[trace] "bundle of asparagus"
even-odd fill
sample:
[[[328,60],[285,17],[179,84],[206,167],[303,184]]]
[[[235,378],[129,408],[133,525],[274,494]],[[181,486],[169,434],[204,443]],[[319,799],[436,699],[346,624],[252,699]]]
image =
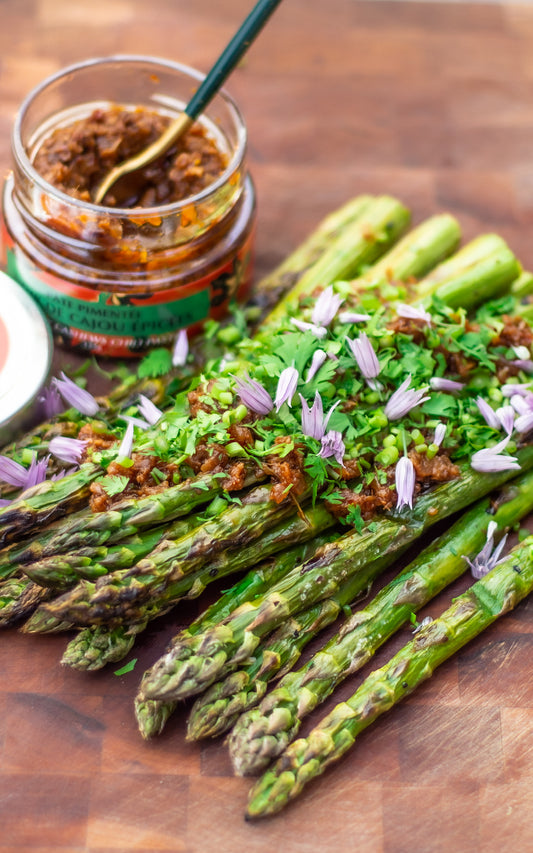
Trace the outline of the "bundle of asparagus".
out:
[[[183,654],[183,668],[188,686],[182,695],[179,683],[181,676],[177,673],[170,676],[170,655],[166,654],[157,688],[153,683],[154,679],[145,679],[144,688],[147,695],[162,698],[170,690],[175,698],[186,695],[189,690],[196,692],[206,686],[206,680],[200,676],[194,687],[189,685],[191,669],[197,663],[200,671],[203,665],[203,643],[209,651],[206,667],[211,681],[218,673],[211,658],[220,651],[220,662],[222,667],[227,661],[230,666],[252,652],[263,635],[279,625],[279,620],[295,612],[295,609],[307,604],[312,604],[332,590],[328,586],[328,580],[334,585],[346,577],[349,565],[351,572],[361,565],[362,544],[369,547],[364,534],[358,529],[355,534],[348,534],[337,542],[335,548],[329,550],[328,555],[317,557],[316,567],[302,567],[299,574],[307,576],[298,581],[298,571],[293,572],[294,577],[286,578],[276,587],[271,590],[271,598],[266,598],[260,611],[257,603],[255,609],[247,608],[244,614],[235,614],[235,632],[232,625],[224,624],[219,631],[223,639],[219,641],[214,634],[205,638],[197,638],[174,656],[176,668],[181,654]],[[373,437],[369,422],[374,426],[381,445],[383,441],[383,429],[388,429],[390,421],[395,420],[394,407],[395,401],[392,397],[383,410],[384,419],[381,421],[379,408],[371,417],[365,417],[364,424],[365,435],[367,444],[364,451],[372,483],[380,475],[370,467],[377,462],[396,462],[400,467],[398,444],[405,440],[405,432],[399,431],[399,440],[389,433],[390,438],[383,450],[376,453],[373,447]],[[413,511],[410,525],[403,525],[404,531],[398,532],[403,527],[394,520],[380,526],[379,533],[372,532],[366,535],[376,536],[381,551],[385,541],[390,549],[389,543],[396,542],[398,548],[403,547],[416,536],[420,534],[420,530],[432,523],[452,510],[444,507],[441,516],[433,505],[433,515],[424,517],[418,505]],[[490,489],[494,484],[489,476],[474,475],[463,467],[463,471],[459,467],[449,470],[441,479],[450,479],[462,473],[462,478],[446,487],[454,496],[456,502],[454,509],[471,502],[474,492],[466,491],[461,492],[462,489]],[[427,362],[427,349],[413,349],[413,342],[411,338],[406,355],[409,363],[420,372],[433,370],[434,361]],[[341,503],[348,500],[355,523],[362,508],[365,504],[352,493],[345,494],[333,491],[327,495],[330,504]],[[412,408],[423,402],[420,391],[413,390],[406,403],[400,404],[400,417],[407,416]],[[365,377],[368,383],[372,383],[374,392],[378,371],[376,367],[378,362],[371,359],[372,347],[368,346],[367,351],[370,368],[366,368],[362,358],[360,360],[367,372]],[[453,424],[460,434],[465,431],[465,423],[470,419],[463,410],[460,421]],[[372,321],[376,324],[373,333],[376,339],[382,338],[382,330],[378,327],[378,316],[376,313]],[[420,436],[420,446],[423,451],[428,450],[421,432],[416,428],[415,442]],[[453,456],[459,460],[464,454],[464,445],[455,449]],[[443,337],[435,336],[434,349],[441,349]],[[392,370],[396,372],[398,363],[394,355],[391,360]],[[484,360],[488,355],[484,346],[478,353]],[[446,405],[451,407],[449,412],[457,403],[448,399]],[[479,285],[473,292],[479,297],[482,292]],[[474,434],[469,431],[474,424],[474,420],[469,424],[468,431],[471,439]],[[488,425],[481,416],[483,433]],[[128,597],[135,597],[135,591],[128,589]],[[431,412],[431,402],[427,400],[426,409]],[[457,335],[459,330],[453,322],[454,330],[452,334]],[[365,496],[371,500],[375,500],[375,493]],[[441,321],[425,312],[436,323]],[[197,659],[193,647],[199,649],[199,654]],[[432,453],[437,453],[439,449],[435,444]],[[358,465],[363,454],[359,450]],[[511,471],[514,467],[514,461],[508,466]],[[364,485],[360,482],[359,487],[360,494]],[[451,380],[442,378],[444,385]],[[387,328],[386,315],[383,328]],[[413,464],[407,455],[408,464]],[[245,642],[245,651],[240,645]],[[445,294],[445,288],[441,288],[441,293]],[[415,422],[411,422],[408,426],[413,427]],[[385,487],[387,477],[382,481]],[[398,351],[398,361],[402,354]],[[253,635],[249,626],[253,625]],[[174,685],[169,688],[169,680]],[[466,335],[473,334],[463,330]],[[476,331],[474,338],[480,333]],[[477,369],[481,369],[480,361]],[[361,334],[359,340],[364,340]],[[454,384],[462,387],[461,383]],[[384,377],[381,371],[380,378]],[[367,344],[369,339],[365,336]]]
[[[272,677],[294,667],[303,643],[316,634],[315,627],[296,638],[296,647],[273,649],[273,639],[269,638],[259,657],[246,667],[233,673],[204,692],[196,701],[189,717],[188,738],[192,740],[217,735],[233,727],[229,740],[230,752],[236,773],[241,776],[257,773],[281,752],[298,731],[301,719],[328,697],[341,681],[362,667],[382,644],[432,598],[464,572],[466,564],[462,555],[477,553],[483,547],[489,523],[496,524],[500,531],[507,529],[533,510],[533,473],[529,471],[517,478],[497,495],[480,500],[377,594],[367,607],[349,616],[336,635],[300,669],[288,671],[257,709],[249,710],[259,703]],[[354,600],[349,584],[341,588],[341,602]]]
[[[191,509],[195,503],[187,503],[187,499],[197,501],[204,497],[197,481],[191,490],[187,484],[184,490],[178,487],[155,500],[151,498],[140,504],[122,505],[124,512],[103,513],[92,519],[84,515],[52,536],[50,543],[40,537],[36,544],[14,551],[17,561],[34,560],[43,553],[62,552],[65,540],[72,547],[73,533],[79,529],[81,542],[88,542],[88,535],[92,535],[92,547],[98,547],[102,540],[113,541],[135,531],[136,527],[123,524],[126,519],[144,517],[143,524],[151,524],[161,512],[161,521],[168,516],[166,504],[170,502],[171,514],[175,511],[175,502],[182,503],[185,491],[185,500],[178,508],[183,512],[183,505]],[[516,261],[498,238],[488,238],[476,242],[423,281],[422,292],[428,292],[439,282],[447,282],[439,288],[453,300],[453,288],[464,287],[465,277],[470,287],[472,283],[470,264],[477,261],[475,275],[483,274],[486,288],[497,288],[517,271]],[[386,271],[411,273],[422,269],[452,247],[458,237],[456,223],[448,217],[438,217],[419,229],[385,259],[386,266],[382,265]],[[141,564],[140,576],[145,578],[140,586],[141,600],[154,591],[153,564],[147,568]],[[383,271],[373,269],[369,284],[375,288],[383,279]],[[125,583],[125,594],[131,606],[132,592],[131,581]],[[44,579],[37,566],[34,575],[29,568],[29,574],[42,583]],[[262,501],[265,512],[275,518],[269,501]],[[88,555],[86,549],[81,557],[84,571]],[[88,618],[90,622],[98,621],[93,608]],[[211,479],[210,484],[216,494],[219,484]],[[110,597],[106,591],[100,595],[100,602]],[[128,605],[127,614],[132,617],[132,608]],[[207,531],[207,537],[213,536],[213,529]],[[157,575],[155,580],[160,586],[161,576]],[[254,507],[254,514],[258,516],[258,508]],[[204,547],[204,559],[209,552]],[[181,567],[179,581],[184,576]],[[183,593],[183,583],[177,587]],[[487,263],[491,272],[487,276]],[[246,529],[246,516],[242,521]],[[147,575],[151,583],[145,583]],[[258,531],[265,529],[257,525]],[[146,621],[140,617],[139,623]],[[185,553],[183,546],[180,553]]]
[[[158,407],[143,407],[147,423],[132,420],[123,438],[117,422],[107,418],[105,435],[89,415],[82,449],[84,465],[61,480],[36,485],[0,512],[0,564],[7,624],[38,607],[22,629],[36,632],[81,627],[62,660],[81,669],[95,669],[126,654],[147,624],[182,600],[196,597],[216,578],[248,570],[247,574],[172,642],[163,658],[144,674],[135,712],[144,737],[160,732],[179,699],[200,693],[189,722],[189,738],[211,736],[231,727],[243,710],[262,704],[238,720],[230,741],[237,772],[255,772],[293,738],[301,719],[426,601],[465,569],[459,550],[473,555],[487,532],[489,505],[501,530],[531,509],[533,450],[527,439],[533,425],[529,377],[533,336],[521,300],[532,284],[507,246],[497,235],[485,235],[458,251],[459,228],[452,216],[435,217],[403,236],[410,215],[395,199],[364,197],[324,222],[306,243],[264,283],[262,305],[288,281],[295,285],[249,339],[222,333],[223,352],[214,353],[187,386]],[[289,672],[271,695],[264,698],[269,680],[293,667],[306,643],[366,592],[375,578],[428,529],[478,499],[480,503],[342,629],[340,635],[299,672]],[[520,471],[522,478],[495,498],[493,494]],[[198,364],[191,359],[181,378],[186,383]]]
[[[341,682],[366,664],[377,650],[415,613],[464,572],[467,567],[464,556],[478,553],[484,546],[489,525],[496,525],[500,533],[508,529],[533,510],[533,472],[529,471],[515,479],[497,494],[477,502],[444,533],[438,537],[412,562],[378,593],[365,608],[357,611],[346,620],[337,633],[298,670],[287,673],[259,706],[240,717],[230,736],[229,747],[235,769],[239,775],[252,775],[261,771],[284,750],[299,730],[301,720],[330,695]]]
[[[249,511],[244,506],[238,511],[227,511],[178,543],[163,542],[153,557],[138,564],[135,570],[117,573],[99,581],[97,586],[85,583],[57,603],[55,613],[61,621],[74,621],[80,624],[109,623],[126,618],[145,624],[145,614],[136,615],[133,608],[135,601],[142,608],[145,601],[150,598],[150,609],[154,611],[154,600],[162,593],[164,606],[184,594],[194,579],[191,573],[222,547],[231,548],[262,534],[277,520],[281,511],[260,488],[244,499]],[[474,242],[449,262],[442,265],[421,283],[426,293],[437,283],[444,296],[451,293],[459,280],[467,281],[469,287],[482,272],[487,288],[500,288],[500,282],[516,273],[516,261],[499,239],[494,237]],[[448,217],[438,217],[425,224],[410,235],[385,259],[388,270],[412,270],[426,267],[430,259],[441,257],[444,245],[450,247],[456,240],[456,223]],[[42,583],[59,583],[70,572],[95,576],[102,573],[102,564],[88,568],[87,560],[89,556],[87,546],[80,554],[79,567],[75,567],[76,559],[49,558],[32,564],[26,570],[31,577]],[[85,542],[91,534],[94,548],[99,550],[94,537],[102,541],[102,528],[108,542],[124,535],[129,528],[123,525],[127,515],[114,512],[100,515],[94,522],[83,517],[76,524]],[[50,542],[43,542],[42,536],[35,545],[17,553],[18,560],[34,560],[43,553],[63,549],[57,537]],[[74,528],[70,523],[62,537],[72,545]],[[374,291],[380,280],[380,272],[374,268],[371,281]],[[126,506],[126,513],[140,513],[137,501],[134,506]],[[332,519],[323,512],[321,524],[331,525]],[[211,576],[218,576],[218,571],[211,569]],[[151,498],[145,505],[155,506]],[[224,531],[231,530],[232,540]],[[494,265],[493,254],[499,259]]]
[[[495,620],[515,607],[533,588],[533,536],[530,536],[504,560],[457,598],[441,616],[422,627],[413,640],[406,645],[382,667],[371,674],[348,700],[339,704],[304,738],[292,743],[274,765],[252,789],[247,811],[247,817],[257,818],[278,812],[301,792],[304,785],[323,772],[329,764],[339,759],[354,743],[357,735],[433,674],[435,669],[472,639],[490,626]]]

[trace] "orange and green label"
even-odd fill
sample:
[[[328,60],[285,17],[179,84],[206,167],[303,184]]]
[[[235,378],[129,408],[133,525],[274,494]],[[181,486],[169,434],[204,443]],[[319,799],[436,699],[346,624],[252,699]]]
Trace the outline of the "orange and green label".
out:
[[[63,279],[39,268],[13,243],[7,246],[7,271],[33,296],[49,319],[56,338],[59,342],[83,351],[106,356],[121,357],[139,354],[150,347],[170,344],[179,329],[198,325],[208,317],[221,317],[232,298],[245,298],[251,279],[251,252],[252,234],[233,259],[207,275],[186,284],[157,291],[132,292],[126,289],[122,292],[98,290]]]

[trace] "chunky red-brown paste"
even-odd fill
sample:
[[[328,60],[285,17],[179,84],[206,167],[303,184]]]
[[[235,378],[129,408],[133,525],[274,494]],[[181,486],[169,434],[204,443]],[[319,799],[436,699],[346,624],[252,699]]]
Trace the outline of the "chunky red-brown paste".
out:
[[[127,110],[117,106],[94,110],[90,116],[54,130],[43,142],[34,159],[34,168],[54,187],[80,200],[91,201],[97,187],[113,167],[143,150],[161,135],[170,122],[169,117],[143,108]],[[153,207],[187,199],[209,186],[224,170],[228,160],[208,135],[203,125],[195,123],[165,155],[137,172],[134,177],[121,179],[120,192],[112,187],[102,202],[107,206],[136,207]]]

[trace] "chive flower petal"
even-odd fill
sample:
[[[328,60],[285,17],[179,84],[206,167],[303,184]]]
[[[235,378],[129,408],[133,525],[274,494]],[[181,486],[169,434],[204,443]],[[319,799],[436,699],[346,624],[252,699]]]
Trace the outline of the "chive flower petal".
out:
[[[412,510],[415,484],[416,478],[414,466],[411,460],[408,456],[403,456],[398,460],[395,470],[395,482],[397,494],[396,508],[400,509],[404,506],[409,506]]]
[[[313,354],[311,364],[307,373],[305,381],[305,384],[309,383],[314,377],[327,358],[327,354],[323,350],[317,349]]]
[[[402,303],[398,305],[396,309],[398,316],[409,319],[421,320],[431,326],[432,316],[428,312],[421,308],[418,308],[412,305]]]
[[[519,369],[527,373],[533,373],[533,360],[529,359],[517,359],[510,362],[510,364]]]
[[[59,392],[66,403],[75,408],[82,414],[88,416],[95,416],[99,410],[99,406],[96,400],[91,393],[82,388],[69,378],[62,372],[60,380],[54,376],[52,382]]]
[[[324,418],[323,402],[319,393],[316,392],[313,404],[310,408],[301,394],[299,395],[302,407],[302,413],[301,417],[302,427],[302,433],[318,440],[322,439],[325,434],[329,420],[335,408],[340,404],[340,400],[335,403],[330,409]]]
[[[463,556],[470,568],[472,574],[475,579],[479,579],[483,577],[497,565],[501,562],[500,556],[506,543],[507,535],[503,536],[498,545],[494,549],[494,535],[497,525],[495,521],[490,521],[487,530],[486,540],[485,544],[481,550],[473,559]]]
[[[515,395],[519,395],[525,397],[532,394],[531,383],[507,383],[501,387],[501,391],[505,397],[511,397]]]
[[[511,405],[507,405],[501,407],[496,410],[496,415],[502,428],[503,428],[506,433],[511,434],[514,428],[515,416],[515,411]]]
[[[284,369],[280,375],[274,403],[277,413],[285,401],[290,407],[295,393],[299,377],[299,373],[293,365]]]
[[[432,390],[454,393],[461,391],[464,387],[465,383],[440,377],[432,377],[429,383]]]
[[[447,429],[446,425],[442,423],[438,423],[435,429],[435,433],[433,441],[433,444],[440,447],[444,439]]]
[[[297,318],[291,318],[291,323],[298,329],[303,332],[307,331],[311,331],[314,335],[320,339],[324,338],[327,334],[327,330],[324,326],[320,326],[316,324],[296,319]]]
[[[338,319],[341,324],[350,324],[364,322],[370,319],[370,315],[369,314],[353,312],[346,311],[339,314]]]
[[[324,289],[316,301],[311,316],[312,323],[320,327],[324,327],[329,325],[335,316],[343,300],[341,296],[333,292],[333,287],[330,285]]]
[[[520,466],[516,457],[502,455],[510,439],[510,435],[507,435],[504,439],[494,446],[489,448],[484,448],[474,453],[471,458],[471,467],[478,472],[487,473],[494,473],[507,470],[519,470]]]
[[[126,415],[120,415],[119,419],[124,421],[127,423],[132,423],[136,427],[142,430],[147,430],[150,428],[150,424],[146,420],[132,416]]]
[[[410,374],[391,396],[386,404],[384,412],[388,420],[396,420],[406,415],[412,409],[422,403],[430,399],[430,396],[423,396],[427,390],[427,385],[418,390],[410,389],[411,375]]]
[[[320,440],[323,436],[325,432],[323,406],[322,400],[320,394],[316,392],[313,404],[310,408],[301,394],[299,394],[302,408],[301,418],[302,428],[302,433],[307,436]]]
[[[62,461],[72,465],[77,465],[81,462],[82,455],[88,443],[87,441],[61,436],[57,436],[50,440],[48,447],[51,454]]]
[[[517,414],[521,415],[525,415],[533,412],[533,398],[529,399],[520,394],[513,394],[510,398],[510,403],[513,408]]]
[[[483,398],[478,396],[475,401],[478,408],[487,425],[495,429],[500,429],[500,421],[496,413],[488,403]]]
[[[140,394],[139,397],[140,403],[138,407],[139,412],[148,423],[151,426],[155,425],[163,415],[163,412],[148,398],[144,395]]]
[[[330,430],[321,438],[321,449],[318,455],[322,458],[329,458],[333,456],[338,463],[342,465],[345,450],[345,446],[342,438],[342,434],[338,431]]]
[[[361,332],[357,339],[351,339],[347,337],[346,340],[359,368],[361,373],[367,382],[376,378],[380,372],[380,367],[378,359],[371,342],[365,332]]]
[[[123,437],[117,453],[117,458],[131,458],[132,450],[133,446],[134,426],[132,422],[128,423]]]
[[[237,392],[243,404],[249,409],[258,415],[265,416],[272,410],[274,403],[270,395],[264,387],[257,381],[252,379],[247,373],[245,378],[234,377],[237,387]]]
[[[64,411],[64,405],[60,393],[55,385],[51,385],[43,388],[37,398],[37,402],[40,408],[41,415],[44,419],[48,420],[54,417],[58,414]]]
[[[172,355],[172,367],[183,367],[186,363],[189,352],[189,345],[187,331],[185,328],[179,331],[174,344]]]
[[[27,478],[25,488],[27,489],[36,485],[42,482],[46,479],[46,473],[50,456],[48,455],[38,460],[35,456],[32,460],[27,472]]]
[[[522,434],[530,432],[533,428],[533,412],[528,412],[518,416],[514,423],[514,428],[518,433]]]
[[[0,480],[17,488],[25,488],[26,481],[27,479],[28,469],[19,463],[5,456],[0,456]]]

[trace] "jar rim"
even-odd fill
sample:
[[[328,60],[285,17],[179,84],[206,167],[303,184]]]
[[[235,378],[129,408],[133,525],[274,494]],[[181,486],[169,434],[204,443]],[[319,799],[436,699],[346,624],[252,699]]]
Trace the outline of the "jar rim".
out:
[[[182,200],[163,205],[130,208],[112,207],[85,201],[69,195],[45,180],[34,167],[22,143],[21,126],[27,111],[37,96],[53,83],[77,71],[106,63],[132,63],[139,62],[184,73],[201,83],[206,75],[188,65],[147,55],[125,54],[116,54],[108,57],[97,57],[72,64],[47,77],[31,90],[22,102],[15,118],[12,137],[13,152],[23,169],[40,188],[44,192],[48,194],[52,193],[66,203],[91,213],[112,218],[127,217],[134,211],[136,216],[150,216],[176,213],[190,205],[201,201],[214,193],[227,182],[244,158],[247,140],[246,128],[242,114],[233,99],[224,88],[219,89],[216,96],[223,99],[234,121],[237,132],[237,144],[228,164],[222,173],[211,183],[201,191]]]

